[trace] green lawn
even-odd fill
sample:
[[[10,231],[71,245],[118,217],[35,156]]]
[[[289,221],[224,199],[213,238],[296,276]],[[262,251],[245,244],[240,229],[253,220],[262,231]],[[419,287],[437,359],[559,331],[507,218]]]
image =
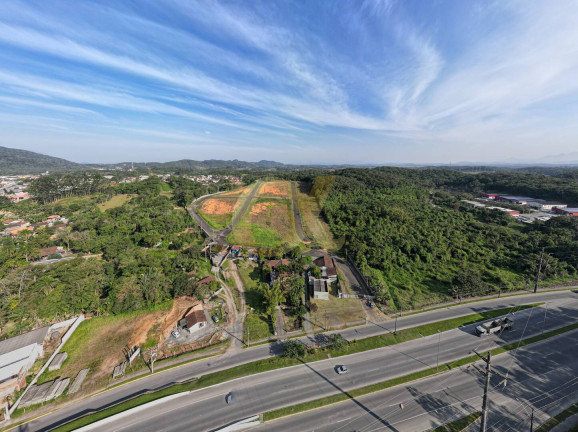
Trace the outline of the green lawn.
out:
[[[131,194],[120,194],[114,196],[106,202],[98,204],[98,206],[101,211],[105,211],[109,209],[119,207],[123,205],[128,202],[131,198],[136,196]]]

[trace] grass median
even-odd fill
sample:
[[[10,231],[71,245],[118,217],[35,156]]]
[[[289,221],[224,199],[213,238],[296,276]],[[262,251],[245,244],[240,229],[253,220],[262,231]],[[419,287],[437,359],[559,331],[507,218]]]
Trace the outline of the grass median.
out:
[[[312,410],[340,402],[349,400],[372,393],[380,391],[402,384],[435,375],[441,372],[436,368],[430,368],[421,371],[366,386],[353,390],[299,404],[270,411],[263,414],[264,421],[270,421],[283,417]],[[491,350],[492,355],[497,355],[535,343],[573,330],[578,329],[578,322],[567,326],[526,339],[499,347]],[[445,369],[442,373],[464,365],[470,364],[480,359],[474,355],[444,364],[440,369]]]
[[[461,432],[471,425],[481,417],[481,412],[476,412],[469,415],[456,420],[431,430],[430,432]]]
[[[539,306],[543,303],[525,305],[514,308],[507,308],[483,312],[398,331],[395,335],[391,333],[353,341],[340,350],[336,350],[329,348],[322,348],[310,351],[304,359],[297,359],[282,357],[274,357],[245,364],[221,371],[204,375],[194,381],[182,384],[178,384],[156,392],[139,396],[102,411],[81,417],[54,430],[61,432],[70,431],[135,407],[161,398],[173,394],[200,389],[242,377],[286,367],[327,359],[329,355],[335,357],[352,354],[397,344],[437,333],[437,331],[445,331],[504,315],[512,312]],[[412,379],[417,379],[422,376],[417,376]]]

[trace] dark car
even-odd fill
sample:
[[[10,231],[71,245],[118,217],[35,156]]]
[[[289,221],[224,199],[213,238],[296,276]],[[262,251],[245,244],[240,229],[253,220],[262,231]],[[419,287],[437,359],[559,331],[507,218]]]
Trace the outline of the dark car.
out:
[[[344,365],[337,365],[335,369],[336,373],[341,375],[342,374],[346,374],[348,372],[348,368]]]
[[[232,402],[232,398],[233,398],[232,392],[229,392],[226,396],[225,400],[227,404],[230,404]]]
[[[367,301],[367,306],[371,308],[374,308],[375,306],[375,304],[373,302],[369,301],[368,303]]]

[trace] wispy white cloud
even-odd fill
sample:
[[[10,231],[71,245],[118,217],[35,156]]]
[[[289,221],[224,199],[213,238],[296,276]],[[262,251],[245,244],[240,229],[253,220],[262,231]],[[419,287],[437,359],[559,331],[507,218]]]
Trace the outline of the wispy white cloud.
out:
[[[298,147],[313,140],[326,146],[333,142],[344,148],[354,140],[364,143],[369,160],[395,146],[416,144],[465,152],[483,140],[519,143],[522,136],[535,143],[561,126],[558,99],[566,103],[565,117],[578,112],[578,15],[575,2],[562,0],[547,5],[522,2],[478,2],[470,8],[456,6],[450,19],[445,5],[381,0],[353,2],[341,8],[321,3],[304,5],[260,3],[190,2],[162,0],[137,8],[123,3],[85,3],[73,14],[62,13],[71,7],[57,1],[49,11],[40,4],[16,2],[0,5],[0,45],[10,48],[0,54],[0,101],[43,116],[78,116],[78,127],[89,128],[83,117],[98,115],[99,125],[120,128],[140,139],[144,130],[153,136],[185,141],[190,129],[208,147],[226,139],[243,149],[252,142],[256,147],[268,142],[272,150],[280,143]],[[472,30],[463,40],[452,40],[453,19]],[[150,126],[134,128],[138,116]]]

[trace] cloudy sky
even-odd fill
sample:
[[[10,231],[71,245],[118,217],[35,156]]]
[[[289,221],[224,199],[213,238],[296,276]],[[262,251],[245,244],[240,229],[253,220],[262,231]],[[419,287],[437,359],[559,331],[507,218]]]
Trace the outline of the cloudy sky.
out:
[[[536,0],[426,1],[394,0],[206,1],[172,0],[104,1],[11,0],[0,2],[0,145],[37,151],[81,162],[162,161],[181,159],[230,159],[330,163],[378,163],[537,160],[546,156],[578,152],[578,2],[572,0],[540,1]]]

